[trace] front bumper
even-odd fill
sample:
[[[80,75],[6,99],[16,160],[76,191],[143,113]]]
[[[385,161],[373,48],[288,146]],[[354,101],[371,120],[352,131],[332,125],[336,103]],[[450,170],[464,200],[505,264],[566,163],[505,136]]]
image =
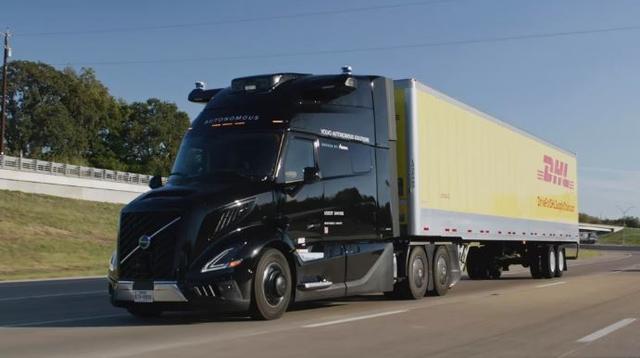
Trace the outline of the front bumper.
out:
[[[150,284],[153,297],[153,302],[189,302],[178,286],[177,281],[155,281]],[[115,301],[134,302],[134,281],[119,281],[112,284],[113,292],[112,297]]]
[[[109,289],[112,304],[117,307],[128,307],[138,304],[152,304],[167,310],[190,310],[194,309],[218,312],[244,312],[248,311],[250,303],[248,287],[239,284],[232,280],[199,282],[157,281],[145,282],[123,281],[110,280]],[[141,303],[135,302],[135,290],[144,290],[150,292],[153,298],[152,303]]]

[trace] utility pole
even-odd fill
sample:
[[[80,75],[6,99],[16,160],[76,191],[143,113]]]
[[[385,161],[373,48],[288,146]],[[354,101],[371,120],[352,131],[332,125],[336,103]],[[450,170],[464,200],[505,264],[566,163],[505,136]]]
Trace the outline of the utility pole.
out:
[[[4,32],[4,52],[3,61],[2,80],[3,84],[2,89],[2,103],[0,125],[0,155],[5,155],[5,150],[4,146],[5,138],[6,119],[7,95],[7,75],[8,59],[11,55],[11,50],[9,46],[9,32],[8,30]]]
[[[626,243],[624,242],[625,236],[626,220],[625,219],[627,216],[627,214],[630,210],[636,208],[633,206],[629,206],[625,209],[619,206],[617,206],[618,209],[622,214],[623,227],[622,232],[622,245],[624,245]]]

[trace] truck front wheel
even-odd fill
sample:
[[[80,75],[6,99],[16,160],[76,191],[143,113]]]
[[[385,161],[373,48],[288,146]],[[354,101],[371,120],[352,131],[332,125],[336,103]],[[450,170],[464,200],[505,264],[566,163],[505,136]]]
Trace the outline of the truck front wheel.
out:
[[[254,319],[265,320],[269,320],[278,318],[283,315],[288,307],[291,298],[292,286],[292,279],[290,269],[287,260],[279,250],[275,249],[269,248],[261,256],[256,267],[253,283],[251,306],[251,315]]]

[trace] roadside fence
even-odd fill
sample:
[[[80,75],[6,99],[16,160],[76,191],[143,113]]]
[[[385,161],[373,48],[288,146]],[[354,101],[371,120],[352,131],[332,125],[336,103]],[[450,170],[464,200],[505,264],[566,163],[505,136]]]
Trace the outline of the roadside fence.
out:
[[[0,155],[0,169],[55,175],[113,182],[142,185],[147,185],[152,177],[149,175],[118,171],[60,163],[4,155]]]

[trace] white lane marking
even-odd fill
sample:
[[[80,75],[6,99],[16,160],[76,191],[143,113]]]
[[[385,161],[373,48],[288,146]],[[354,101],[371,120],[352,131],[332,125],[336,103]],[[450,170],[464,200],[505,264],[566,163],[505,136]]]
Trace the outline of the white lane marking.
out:
[[[54,297],[75,296],[80,295],[103,294],[107,295],[107,291],[103,290],[97,291],[86,291],[69,293],[51,294],[37,295],[16,297],[0,298],[0,302],[13,301],[32,299],[49,298]]]
[[[126,314],[111,314],[109,315],[101,315],[95,316],[83,317],[64,319],[53,320],[41,321],[37,321],[18,323],[0,323],[0,326],[9,327],[17,327],[36,326],[48,324],[62,323],[69,322],[84,321],[102,319],[106,318],[127,317],[130,315]]]
[[[568,282],[564,281],[558,281],[560,282],[555,282],[547,284],[539,285],[535,287],[537,288],[541,288],[554,286],[559,285],[565,284]]]
[[[14,283],[26,283],[49,282],[55,281],[76,280],[80,280],[106,278],[105,274],[98,276],[77,276],[63,277],[55,278],[35,279],[13,280],[8,280],[0,281],[0,285]]]
[[[408,309],[390,311],[373,314],[342,319],[313,324],[305,325],[301,326],[304,328],[313,328],[331,325],[344,323],[361,320],[379,317],[396,314],[408,312]]]
[[[604,328],[582,338],[576,341],[582,343],[588,343],[594,341],[607,335],[632,323],[637,319],[635,318],[627,318],[619,321]]]

